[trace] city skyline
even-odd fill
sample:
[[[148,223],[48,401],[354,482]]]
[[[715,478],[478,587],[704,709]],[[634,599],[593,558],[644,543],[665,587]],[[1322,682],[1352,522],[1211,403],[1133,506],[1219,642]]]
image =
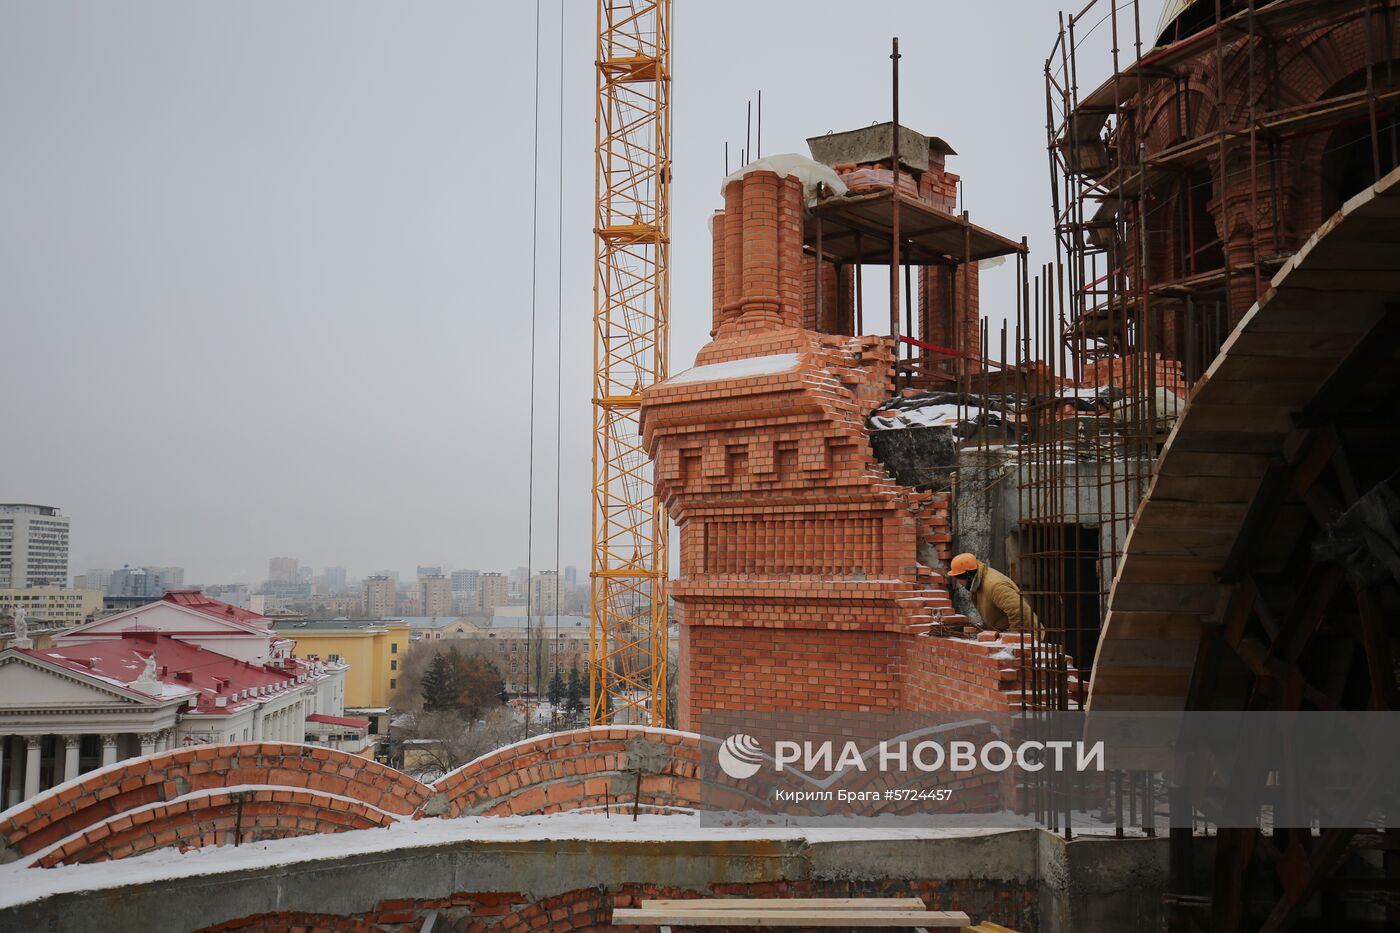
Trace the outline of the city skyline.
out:
[[[27,402],[11,412],[4,496],[57,504],[73,517],[72,567],[115,567],[134,560],[185,567],[190,582],[261,581],[268,556],[291,553],[316,567],[342,564],[356,573],[442,561],[468,568],[554,565],[555,485],[561,488],[561,563],[586,567],[590,523],[593,99],[594,11],[565,5],[562,207],[559,203],[559,58],[541,57],[538,250],[532,250],[530,158],[482,139],[530,139],[535,112],[530,82],[505,82],[490,95],[475,94],[484,62],[505,61],[494,36],[533,34],[533,7],[517,3],[493,9],[494,29],[482,30],[471,5],[430,4],[410,11],[365,5],[338,17],[313,4],[172,14],[166,5],[135,2],[117,6],[11,5],[0,38],[0,103],[13,144],[0,151],[0,274],[6,284],[8,365],[0,370],[0,392]],[[687,4],[674,54],[678,73],[697,74],[709,49],[723,47],[750,65],[675,85],[671,370],[685,369],[708,337],[711,266],[707,217],[717,207],[727,140],[733,169],[745,138],[745,105],[763,88],[762,154],[806,151],[806,137],[889,118],[889,96],[833,76],[818,87],[794,79],[839,20],[843,47],[859,67],[886,74],[892,23],[829,5],[797,18],[786,7],[754,5],[743,12],[753,30],[737,35],[723,5]],[[1049,0],[1015,12],[1025,27],[1007,31],[1004,4],[959,9],[959,34],[1004,33],[996,87],[1024,92],[1004,96],[995,122],[975,96],[926,93],[958,74],[986,71],[983,51],[925,30],[902,35],[902,122],[953,145],[975,223],[1028,235],[1036,258],[1050,254],[1050,214],[1044,203],[1043,59],[1059,6]],[[994,317],[1012,308],[1010,264],[984,276],[984,309]],[[536,251],[535,458],[530,466],[531,253]],[[133,433],[130,412],[144,410],[157,398],[161,420]],[[562,366],[554,359],[562,236]],[[534,474],[533,555],[527,553],[528,479]],[[558,48],[557,18],[543,20],[542,48]],[[66,378],[51,378],[59,346]],[[472,120],[460,120],[462,100],[473,100]],[[82,412],[81,447],[72,432]]]

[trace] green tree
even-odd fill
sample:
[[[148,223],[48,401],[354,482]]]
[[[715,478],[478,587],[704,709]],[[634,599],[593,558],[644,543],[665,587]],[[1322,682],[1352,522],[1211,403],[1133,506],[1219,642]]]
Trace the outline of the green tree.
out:
[[[586,708],[586,687],[583,682],[576,665],[571,668],[566,689],[566,695],[565,710],[571,715],[576,717],[582,714]]]
[[[436,653],[422,678],[422,693],[425,712],[442,712],[462,709],[456,667],[440,653]]]
[[[504,703],[506,699],[503,679],[495,666],[480,655],[459,653],[455,648],[449,650],[448,660],[453,672],[453,684],[456,696],[456,709],[460,709],[468,719],[475,721],[487,711]]]
[[[551,706],[557,709],[566,695],[567,688],[561,672],[556,668],[547,688],[547,699]]]

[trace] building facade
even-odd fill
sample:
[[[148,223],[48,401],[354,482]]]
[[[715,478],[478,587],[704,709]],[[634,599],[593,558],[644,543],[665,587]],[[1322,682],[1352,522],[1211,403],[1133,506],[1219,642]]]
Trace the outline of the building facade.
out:
[[[419,614],[431,617],[441,617],[453,615],[453,596],[450,578],[439,573],[424,575],[419,578]]]
[[[530,586],[529,601],[531,613],[537,616],[552,616],[558,613],[562,591],[562,582],[556,570],[546,570],[532,576]]]
[[[48,627],[69,627],[81,624],[89,620],[103,608],[103,596],[102,592],[64,589],[56,587],[38,587],[29,589],[0,589],[0,616],[13,616],[16,607],[23,607],[27,612],[29,623]]]
[[[16,503],[0,503],[0,589],[22,589],[36,587],[65,587],[68,582],[69,521],[56,507]]]
[[[485,613],[490,614],[496,607],[505,605],[509,599],[509,582],[503,574],[496,572],[487,572],[481,574],[478,581],[478,599],[476,608]]]
[[[9,806],[94,768],[183,745],[265,740],[305,742],[308,717],[343,714],[345,664],[299,661],[290,655],[291,642],[277,637],[258,616],[196,594],[176,592],[159,601],[60,633],[49,648],[39,648],[23,631],[0,656],[0,798]]]
[[[508,620],[519,624],[508,626],[474,626],[460,621],[440,631],[447,644],[458,643],[464,651],[489,661],[500,673],[507,692],[512,694],[543,693],[556,670],[565,678],[574,667],[586,678],[589,652],[589,620],[575,616],[560,616],[556,627],[554,618],[534,618],[527,630],[523,617]]]
[[[134,567],[125,566],[112,572],[108,578],[104,593],[111,596],[151,599],[158,599],[168,591],[183,588],[184,568],[148,566]]]
[[[277,636],[291,640],[291,655],[302,660],[317,659],[324,662],[343,663],[349,666],[345,681],[345,705],[350,708],[383,708],[391,705],[393,695],[398,686],[398,673],[410,640],[410,627],[404,620],[352,619],[336,619],[327,621],[291,620],[274,623]]]
[[[478,589],[479,579],[481,575],[478,570],[454,570],[450,575],[454,611],[460,614],[466,614],[478,608]]]
[[[366,616],[382,618],[394,615],[396,600],[396,588],[394,580],[386,575],[375,575],[366,578],[362,585],[362,601],[363,611]]]

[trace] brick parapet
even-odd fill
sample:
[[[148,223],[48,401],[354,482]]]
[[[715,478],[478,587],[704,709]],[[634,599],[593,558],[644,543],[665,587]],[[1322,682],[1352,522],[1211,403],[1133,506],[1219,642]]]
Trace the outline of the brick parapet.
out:
[[[275,796],[266,800],[250,799],[240,790],[237,802],[268,818],[249,822],[259,839],[306,832],[307,820],[318,819],[300,807],[321,812],[321,832],[358,827],[367,820],[381,826],[386,819],[409,816],[428,799],[431,790],[411,777],[373,761],[331,749],[288,743],[241,743],[184,748],[108,766],[58,786],[0,815],[0,857],[32,858],[60,843],[58,861],[66,861],[70,853],[101,851],[71,844],[91,833],[90,846],[106,839],[108,858],[179,844],[200,820],[220,821],[232,799],[220,794],[250,787]],[[358,813],[363,809],[385,815],[381,818],[365,816],[359,823],[337,814]],[[258,809],[262,804],[288,808],[282,819]],[[140,832],[128,832],[137,822],[129,817],[136,812],[155,814],[142,819]]]

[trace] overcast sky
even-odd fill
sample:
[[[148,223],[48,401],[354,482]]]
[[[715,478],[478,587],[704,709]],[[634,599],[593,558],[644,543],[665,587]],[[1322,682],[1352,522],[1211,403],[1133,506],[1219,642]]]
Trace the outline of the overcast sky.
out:
[[[534,557],[527,556],[535,9],[534,2],[84,2],[0,3],[0,461],[0,500],[59,505],[72,519],[71,571],[142,563],[185,566],[189,582],[260,581],[277,554],[358,574],[430,564],[491,569],[555,566],[556,393],[562,388],[562,565],[588,566],[594,2],[565,0],[542,0],[539,128],[536,432]],[[709,333],[710,211],[718,205],[726,138],[737,161],[747,100],[764,90],[763,153],[806,152],[805,137],[889,119],[889,37],[902,40],[902,122],[952,143],[973,221],[1013,237],[1029,235],[1034,263],[1051,257],[1042,65],[1055,37],[1060,0],[892,0],[871,6],[821,2],[677,0],[675,23],[672,371],[688,367]],[[983,313],[1003,313],[1010,265],[987,277]],[[562,273],[563,363],[554,365]],[[1142,20],[1155,25],[1160,0],[1147,0]],[[562,33],[563,128],[558,119]]]

